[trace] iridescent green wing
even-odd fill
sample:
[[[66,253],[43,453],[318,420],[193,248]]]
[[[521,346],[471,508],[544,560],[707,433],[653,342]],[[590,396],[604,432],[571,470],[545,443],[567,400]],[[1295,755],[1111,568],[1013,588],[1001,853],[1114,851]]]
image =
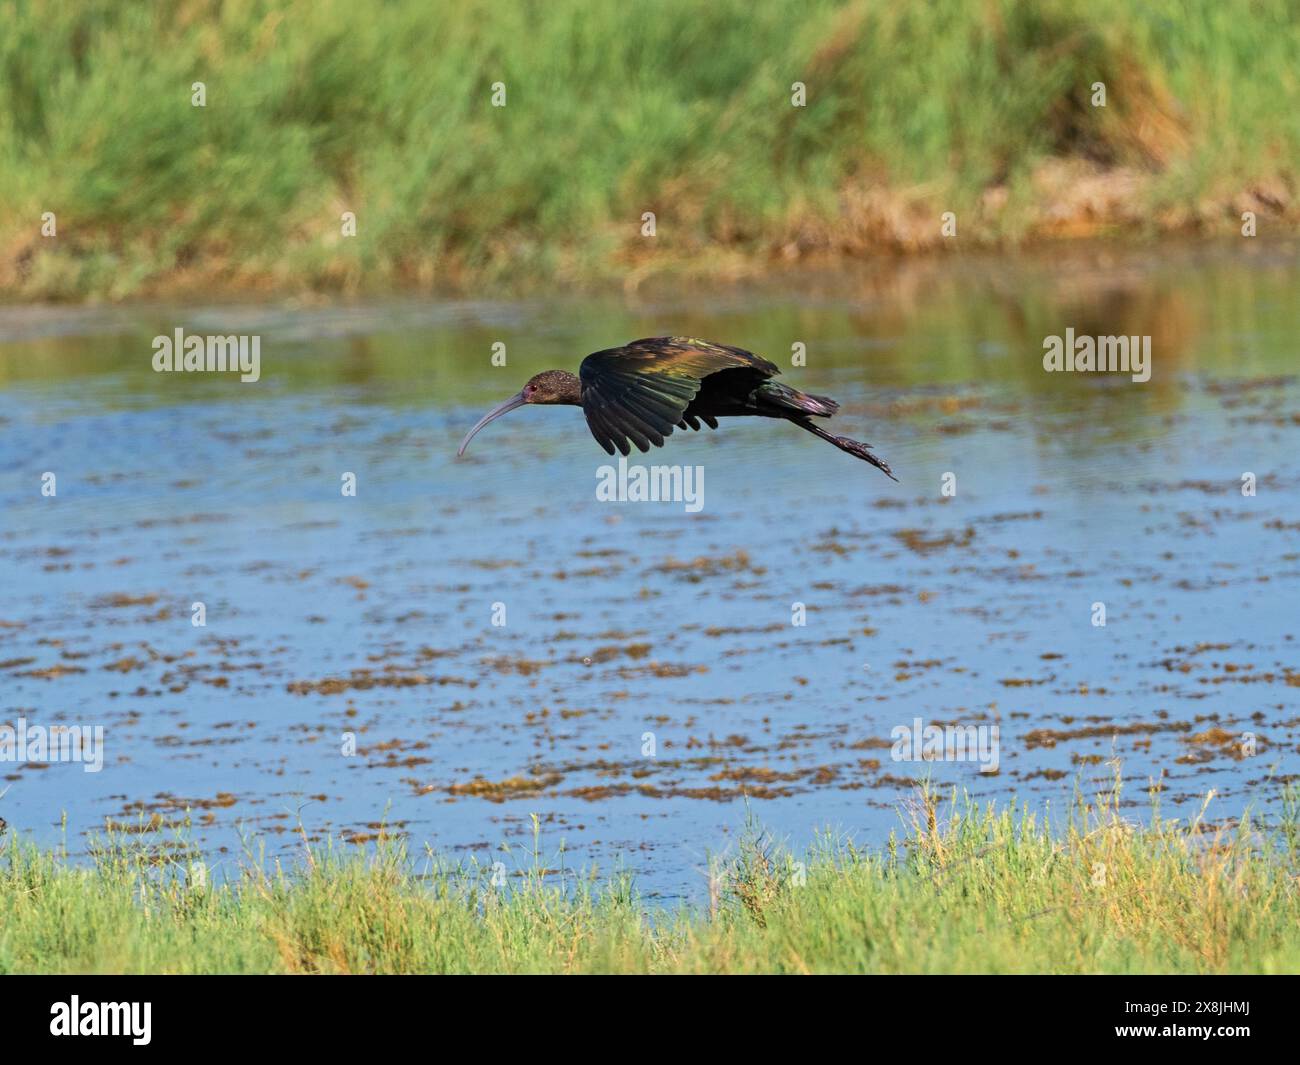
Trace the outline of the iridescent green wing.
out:
[[[624,346],[593,353],[583,360],[579,371],[582,403],[591,433],[607,453],[629,455],[631,443],[645,453],[652,446],[660,446],[683,419],[684,412],[699,391],[703,378],[723,370],[749,368],[764,378],[780,372],[775,365],[742,349],[681,336],[640,339]]]

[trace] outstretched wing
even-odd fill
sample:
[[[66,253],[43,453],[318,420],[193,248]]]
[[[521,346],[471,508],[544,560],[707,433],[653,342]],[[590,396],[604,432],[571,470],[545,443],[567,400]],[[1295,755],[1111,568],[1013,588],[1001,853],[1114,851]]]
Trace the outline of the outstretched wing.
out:
[[[780,373],[775,365],[743,349],[711,343],[694,338],[664,337],[638,340],[622,347],[596,352],[586,357],[580,366],[581,398],[588,425],[596,441],[612,456],[616,449],[627,456],[632,443],[645,453],[652,446],[662,446],[675,427],[683,423],[684,412],[699,391],[703,378],[722,370],[748,368],[765,377]]]

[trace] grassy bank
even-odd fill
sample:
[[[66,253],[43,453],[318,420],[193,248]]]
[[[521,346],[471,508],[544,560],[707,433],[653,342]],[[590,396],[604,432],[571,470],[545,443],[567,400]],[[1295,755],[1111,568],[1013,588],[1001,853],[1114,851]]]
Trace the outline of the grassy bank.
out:
[[[493,887],[491,860],[480,869],[416,868],[400,843],[383,843],[368,853],[313,850],[292,873],[254,860],[219,885],[195,874],[191,864],[134,841],[107,840],[89,868],[11,840],[0,858],[0,972],[466,973],[473,972],[753,973],[758,972],[984,973],[1293,972],[1300,970],[1300,825],[1293,808],[1272,831],[1246,822],[1227,832],[1152,818],[1140,828],[1118,817],[1116,793],[1071,810],[1068,829],[1053,834],[1030,812],[924,799],[907,832],[877,853],[829,843],[799,862],[754,832],[730,861],[718,862],[708,909],[667,911],[648,906],[625,880],[604,883],[560,874],[541,852],[502,857],[506,885]]]
[[[347,0],[26,1],[7,4],[0,42],[0,287],[11,298],[101,298],[216,289],[354,291],[639,279],[661,270],[723,275],[751,272],[770,262],[941,246],[940,214],[956,212],[958,244],[1007,243],[1044,236],[1239,230],[1243,210],[1258,211],[1261,235],[1297,227],[1300,165],[1300,7],[1292,0],[1258,0],[1247,7],[1202,0],[1102,0],[1082,7],[1068,0],[949,0],[909,6],[886,0],[661,0],[651,5],[600,1],[357,4]],[[656,236],[640,235],[645,211],[657,214]],[[356,213],[356,236],[341,235],[342,213]],[[205,83],[206,107],[192,107],[192,83]],[[806,107],[791,106],[794,82],[806,84]],[[42,213],[54,212],[57,235],[42,236]],[[1106,84],[1106,107],[1092,106],[1094,82]],[[505,84],[505,107],[491,106],[495,82]]]

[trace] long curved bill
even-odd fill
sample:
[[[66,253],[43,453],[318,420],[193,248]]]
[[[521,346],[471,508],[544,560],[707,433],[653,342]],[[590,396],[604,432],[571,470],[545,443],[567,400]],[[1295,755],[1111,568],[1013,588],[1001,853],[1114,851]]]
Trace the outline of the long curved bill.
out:
[[[458,459],[463,455],[471,439],[483,428],[489,423],[499,417],[527,403],[521,392],[491,410],[486,414],[474,425],[461,442],[457,454]]]

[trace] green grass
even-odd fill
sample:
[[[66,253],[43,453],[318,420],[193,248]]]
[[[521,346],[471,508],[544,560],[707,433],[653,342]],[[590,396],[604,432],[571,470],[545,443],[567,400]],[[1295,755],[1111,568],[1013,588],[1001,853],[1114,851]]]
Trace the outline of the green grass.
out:
[[[1243,209],[1259,211],[1261,234],[1296,228],[1300,151],[1300,3],[1285,0],[1233,5],[1211,0],[987,0],[900,4],[893,0],[659,0],[641,5],[605,0],[359,4],[349,0],[10,0],[0,36],[0,283],[12,298],[119,298],[148,291],[221,288],[352,291],[637,279],[658,269],[725,274],[749,271],[767,261],[941,245],[939,213],[956,211],[960,243],[1007,242],[1040,235],[1206,229],[1236,233]],[[654,240],[639,235],[643,211],[659,218]],[[356,212],[357,236],[340,237],[342,212]],[[191,83],[206,83],[207,107],[191,107]],[[807,107],[790,106],[793,82],[807,84]],[[57,237],[40,236],[44,211],[57,215]],[[1107,84],[1107,107],[1090,105],[1095,81]],[[507,106],[490,106],[496,81],[506,84]]]
[[[492,866],[449,868],[429,857],[414,862],[400,841],[382,842],[370,849],[313,847],[294,871],[246,855],[238,873],[215,884],[195,875],[188,861],[124,835],[104,840],[88,866],[11,839],[0,856],[0,972],[479,973],[799,973],[803,972],[974,973],[1294,972],[1300,969],[1300,824],[1292,791],[1279,824],[1267,830],[1247,819],[1227,831],[1162,819],[1157,808],[1140,828],[1119,817],[1118,783],[1115,792],[1075,806],[1058,833],[1024,808],[999,809],[925,795],[918,803],[906,832],[877,853],[827,841],[799,861],[753,829],[732,859],[716,861],[708,908],[665,910],[646,904],[625,877],[603,882],[564,874],[540,852],[500,858],[511,874],[494,887]]]

